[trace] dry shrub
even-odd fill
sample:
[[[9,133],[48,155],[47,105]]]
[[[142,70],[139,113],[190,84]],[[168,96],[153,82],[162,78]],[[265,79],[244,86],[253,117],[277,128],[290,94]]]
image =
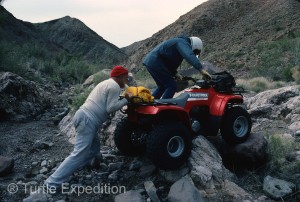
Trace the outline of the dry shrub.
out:
[[[149,78],[144,78],[144,80],[136,80],[138,86],[143,86],[149,89],[152,89],[157,87],[156,84],[153,79]]]
[[[298,66],[294,67],[291,69],[292,76],[295,81],[299,84],[300,82],[300,67],[296,67]]]
[[[290,155],[294,152],[296,151],[297,146],[295,141],[293,137],[285,134],[283,135],[274,134],[272,135],[267,135],[268,147],[268,151],[269,159],[267,173],[271,174],[274,173],[281,173],[284,175],[288,175],[295,172],[294,168],[299,168],[299,162],[297,161],[292,161],[292,162],[287,160]]]
[[[278,88],[283,86],[286,84],[283,82],[278,81],[276,82],[272,81],[264,77],[254,77],[256,78],[246,79],[237,79],[236,81],[238,86],[240,86],[246,89],[247,90],[256,92],[256,93],[264,91],[270,89]]]

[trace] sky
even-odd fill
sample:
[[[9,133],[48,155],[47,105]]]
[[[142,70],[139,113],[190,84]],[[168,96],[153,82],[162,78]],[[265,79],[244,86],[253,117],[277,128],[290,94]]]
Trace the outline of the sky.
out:
[[[40,23],[68,16],[78,19],[99,35],[109,42],[121,48],[141,40],[146,39],[175,21],[180,17],[207,0],[46,0],[5,0],[2,4],[5,8],[7,10],[18,19],[33,23]]]

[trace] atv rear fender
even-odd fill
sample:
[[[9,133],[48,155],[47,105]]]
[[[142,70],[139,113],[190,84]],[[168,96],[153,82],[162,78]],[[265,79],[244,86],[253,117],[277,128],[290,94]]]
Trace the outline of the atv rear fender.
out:
[[[142,108],[138,108],[134,111],[140,116],[144,115],[148,116],[151,115],[155,116],[155,120],[159,122],[159,121],[166,120],[177,120],[181,122],[189,128],[190,128],[189,116],[187,112],[184,108],[176,106],[168,105],[160,105],[159,107],[157,106],[143,106]]]
[[[223,116],[226,109],[229,104],[233,105],[236,104],[242,104],[243,102],[243,97],[240,95],[216,95],[211,102],[210,107],[210,114],[214,116]]]

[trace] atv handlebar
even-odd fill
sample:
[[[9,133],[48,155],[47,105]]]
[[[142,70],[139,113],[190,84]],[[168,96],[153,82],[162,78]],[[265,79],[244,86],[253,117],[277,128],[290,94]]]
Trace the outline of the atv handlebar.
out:
[[[224,93],[231,93],[240,94],[246,92],[248,92],[242,87],[237,87],[236,84],[234,77],[229,73],[225,71],[222,72],[211,74],[212,78],[210,79],[206,79],[204,78],[200,79],[201,80],[186,76],[183,76],[182,81],[193,81],[194,83],[195,84],[201,87],[207,88],[208,87],[213,87],[216,91]]]
[[[187,81],[193,81],[195,84],[197,81],[195,78],[186,76],[185,76],[183,76],[182,80]]]

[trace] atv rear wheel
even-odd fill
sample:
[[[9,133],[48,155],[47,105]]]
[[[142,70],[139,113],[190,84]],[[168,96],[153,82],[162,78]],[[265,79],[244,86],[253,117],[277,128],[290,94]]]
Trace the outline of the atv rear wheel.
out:
[[[177,168],[184,164],[188,158],[191,151],[192,140],[191,135],[188,130],[182,123],[174,121],[170,121],[168,122],[164,122],[156,125],[150,133],[147,139],[147,144],[146,153],[148,157],[158,168],[166,170],[172,170]]]
[[[134,124],[129,122],[127,118],[123,118],[119,123],[118,121],[114,134],[114,140],[115,144],[118,149],[123,155],[130,156],[139,156],[144,154],[145,152],[145,145],[143,144],[134,144],[133,141],[134,136],[133,138],[135,128],[136,128]]]
[[[250,134],[252,124],[251,119],[249,114],[244,108],[240,107],[234,107],[229,109],[226,111],[221,124],[221,129],[220,127],[221,134],[225,141],[229,144],[238,144],[242,143],[247,140]]]

